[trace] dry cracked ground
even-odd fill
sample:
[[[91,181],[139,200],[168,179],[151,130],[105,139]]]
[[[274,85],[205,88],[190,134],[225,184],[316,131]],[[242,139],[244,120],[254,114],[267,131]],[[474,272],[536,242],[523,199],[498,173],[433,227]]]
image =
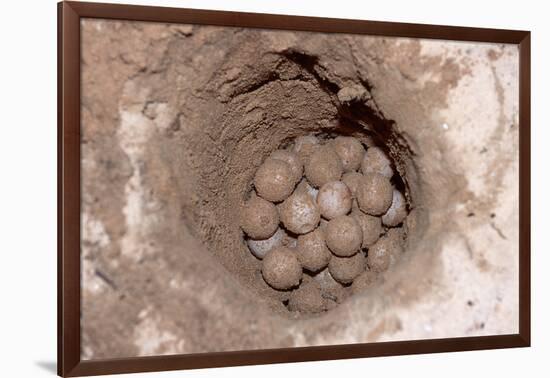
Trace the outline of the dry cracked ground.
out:
[[[518,52],[515,46],[350,35],[96,20],[82,21],[82,322],[82,358],[89,359],[319,345],[515,333],[518,327]],[[338,307],[318,316],[298,317],[288,313],[275,292],[260,279],[259,262],[246,249],[236,218],[254,173],[264,157],[291,138],[313,132],[332,133],[345,130],[385,144],[403,179],[412,211],[404,257],[376,285],[343,301]]]

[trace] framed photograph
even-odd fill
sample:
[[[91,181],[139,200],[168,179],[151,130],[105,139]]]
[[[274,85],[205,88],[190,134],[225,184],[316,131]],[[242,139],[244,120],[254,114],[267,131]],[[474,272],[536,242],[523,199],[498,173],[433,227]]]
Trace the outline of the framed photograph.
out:
[[[76,376],[516,347],[530,346],[530,32],[519,31],[76,2],[58,4],[58,154],[58,375]]]

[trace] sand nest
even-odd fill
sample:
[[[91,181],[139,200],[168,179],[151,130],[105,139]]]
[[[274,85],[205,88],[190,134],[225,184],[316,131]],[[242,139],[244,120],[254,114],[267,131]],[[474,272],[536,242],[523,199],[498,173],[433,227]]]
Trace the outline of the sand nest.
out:
[[[298,75],[306,80],[275,80],[263,84],[259,98],[230,94],[222,120],[225,130],[219,143],[225,148],[192,158],[200,177],[195,191],[200,199],[201,207],[189,209],[198,216],[188,218],[189,225],[228,270],[235,274],[254,296],[269,303],[271,310],[280,315],[306,317],[334,309],[351,296],[353,280],[369,270],[370,283],[374,284],[391,272],[391,267],[397,263],[411,232],[405,217],[418,218],[420,213],[410,211],[418,205],[420,188],[410,149],[391,121],[381,115],[372,99],[365,101],[365,92],[327,86],[308,66],[307,57],[291,51],[278,56],[276,77]],[[329,285],[309,286],[307,292],[320,291],[315,296],[322,299],[318,305],[301,307],[295,296],[303,297],[302,285],[311,281],[318,282],[331,281]],[[377,242],[384,243],[389,229],[397,227],[400,231],[399,248],[378,248]],[[269,117],[269,122],[257,118],[256,106],[261,106],[263,117]],[[368,257],[370,248],[379,252],[377,257]],[[269,99],[270,106],[266,109],[262,103]]]

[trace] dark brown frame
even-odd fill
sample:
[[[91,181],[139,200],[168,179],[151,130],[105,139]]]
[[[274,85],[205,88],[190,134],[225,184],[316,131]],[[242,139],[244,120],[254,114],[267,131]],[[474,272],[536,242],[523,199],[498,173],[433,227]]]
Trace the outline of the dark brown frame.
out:
[[[259,364],[443,352],[530,346],[530,31],[520,31],[383,22],[243,13],[142,6],[90,3],[62,2],[58,4],[58,375],[63,376],[76,376]],[[80,99],[80,18],[96,18],[173,23],[182,23],[339,33],[348,33],[402,37],[517,44],[520,50],[520,71],[519,82],[520,96],[519,117],[520,167],[519,174],[520,212],[519,333],[507,335],[455,338],[279,349],[146,357],[84,361],[80,359]]]

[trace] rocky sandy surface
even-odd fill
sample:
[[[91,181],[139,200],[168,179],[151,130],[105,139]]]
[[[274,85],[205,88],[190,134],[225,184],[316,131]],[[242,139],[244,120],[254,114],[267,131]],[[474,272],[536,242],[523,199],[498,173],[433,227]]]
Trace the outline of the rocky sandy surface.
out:
[[[332,35],[200,26],[85,20],[82,25],[82,358],[89,359],[443,337],[517,333],[518,318],[518,52],[515,46],[387,38],[337,34]],[[297,319],[286,312],[279,296],[260,279],[259,262],[249,253],[236,220],[256,169],[270,152],[297,136],[313,132],[342,132],[386,145],[403,179],[403,187],[412,206],[405,255],[376,285],[345,300],[340,306],[319,316]]]

